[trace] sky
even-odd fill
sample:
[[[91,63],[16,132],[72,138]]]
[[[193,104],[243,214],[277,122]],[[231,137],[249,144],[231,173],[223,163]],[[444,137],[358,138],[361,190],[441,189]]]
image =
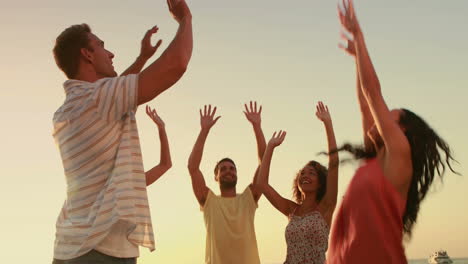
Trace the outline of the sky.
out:
[[[243,103],[254,99],[263,105],[263,129],[268,141],[275,130],[283,129],[288,132],[285,142],[276,150],[272,161],[270,184],[285,197],[292,198],[292,181],[295,174],[307,161],[314,159],[326,163],[326,158],[316,155],[327,148],[324,127],[314,115],[315,104],[321,99],[330,107],[338,143],[351,142],[359,143],[362,137],[360,118],[355,93],[355,70],[353,60],[338,48],[340,25],[337,17],[335,1],[290,1],[268,0],[204,1],[188,0],[193,16],[194,40],[193,56],[186,74],[178,83],[148,104],[156,108],[166,123],[174,167],[147,189],[156,236],[157,250],[151,253],[143,248],[138,263],[204,263],[205,230],[202,213],[192,191],[187,166],[187,160],[200,128],[198,110],[205,104],[217,105],[221,118],[212,130],[207,140],[201,167],[208,185],[216,193],[220,194],[212,172],[216,161],[227,156],[235,160],[238,168],[238,193],[252,181],[257,162],[254,131],[243,115]],[[52,137],[52,115],[66,98],[62,85],[67,78],[56,66],[51,52],[57,35],[69,25],[86,22],[115,55],[114,66],[120,73],[133,62],[139,52],[139,43],[145,31],[156,24],[161,30],[152,40],[163,39],[163,43],[156,56],[170,43],[177,29],[164,0],[109,1],[73,1],[44,0],[40,1],[10,1],[1,5],[0,26],[3,41],[0,51],[0,74],[2,81],[0,108],[3,117],[1,163],[0,205],[2,209],[2,258],[8,262],[51,263],[56,219],[65,198],[65,182],[60,155]],[[355,0],[356,11],[365,35],[369,50],[381,82],[383,94],[390,108],[405,107],[424,117],[450,145],[459,163],[455,167],[463,176],[447,173],[442,183],[438,180],[423,203],[411,240],[405,243],[407,258],[426,258],[437,249],[446,249],[451,257],[468,257],[468,198],[467,194],[468,132],[466,99],[468,95],[468,37],[466,33],[468,1],[404,0]],[[286,248],[284,233],[287,219],[272,207],[264,197],[260,199],[255,221],[258,245],[262,263],[279,263],[285,260]],[[145,169],[150,169],[159,162],[159,146],[157,129],[141,108],[137,115]],[[351,164],[340,167],[338,197],[342,197],[357,166]]]

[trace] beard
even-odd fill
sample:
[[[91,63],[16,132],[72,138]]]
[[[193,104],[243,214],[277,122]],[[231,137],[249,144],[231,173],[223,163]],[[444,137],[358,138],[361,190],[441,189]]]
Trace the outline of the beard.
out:
[[[231,181],[224,180],[220,180],[220,185],[221,189],[230,189],[235,188],[237,183],[237,179],[235,179]]]

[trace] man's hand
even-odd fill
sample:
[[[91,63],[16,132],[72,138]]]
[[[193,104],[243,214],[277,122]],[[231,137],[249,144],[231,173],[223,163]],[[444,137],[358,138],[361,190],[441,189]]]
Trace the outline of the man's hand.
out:
[[[139,57],[144,60],[146,61],[152,57],[155,53],[162,43],[162,41],[160,38],[154,47],[151,43],[151,39],[152,35],[157,33],[159,29],[156,25],[146,32],[141,42],[141,48]]]
[[[221,116],[215,117],[217,118],[214,117],[217,109],[215,106],[212,110],[211,105],[206,106],[205,104],[203,112],[200,108],[200,121],[202,130],[210,130],[213,125],[218,121]]]
[[[256,100],[255,102],[250,101],[250,108],[246,105],[248,104],[244,104],[245,108],[245,109],[244,113],[248,121],[253,125],[260,125],[261,123],[261,118],[262,106],[260,106],[257,110],[257,104]]]
[[[181,23],[184,19],[193,17],[192,16],[190,10],[187,4],[186,4],[185,0],[167,0],[167,2],[169,9],[175,20],[179,23]]]
[[[161,44],[163,40],[159,40],[155,46],[151,46],[151,36],[156,33],[157,33],[159,27],[155,26],[154,26],[146,32],[141,42],[141,48],[139,56],[137,58],[134,63],[121,74],[123,76],[130,74],[136,74],[140,73],[140,72],[146,63],[155,53]]]

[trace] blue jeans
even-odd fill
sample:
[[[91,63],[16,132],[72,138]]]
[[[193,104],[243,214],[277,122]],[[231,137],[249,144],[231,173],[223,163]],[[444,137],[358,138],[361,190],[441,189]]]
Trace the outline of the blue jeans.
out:
[[[67,260],[60,260],[54,259],[52,263],[53,264],[136,264],[137,262],[136,258],[119,258],[111,256],[106,255],[95,250],[91,250],[91,251],[79,257]]]

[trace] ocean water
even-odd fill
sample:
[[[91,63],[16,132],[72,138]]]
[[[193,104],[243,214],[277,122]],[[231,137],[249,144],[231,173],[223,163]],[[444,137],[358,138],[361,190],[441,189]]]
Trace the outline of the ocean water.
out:
[[[453,264],[468,264],[468,258],[452,258]],[[427,259],[415,259],[413,260],[409,260],[408,263],[411,264],[428,264],[428,263]],[[283,264],[283,262],[273,262],[271,263],[264,263],[267,264]],[[363,264],[365,264],[364,262]]]
[[[452,258],[453,264],[468,264],[468,258]],[[418,259],[414,260],[409,260],[409,264],[426,264],[428,263],[427,259]]]

